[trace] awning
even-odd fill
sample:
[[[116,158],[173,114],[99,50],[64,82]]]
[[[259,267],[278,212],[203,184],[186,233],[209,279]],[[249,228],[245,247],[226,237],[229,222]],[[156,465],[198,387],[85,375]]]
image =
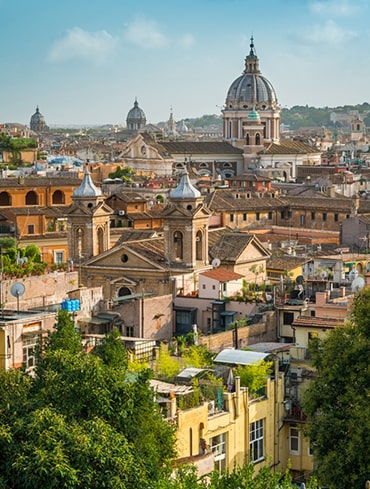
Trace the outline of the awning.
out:
[[[321,261],[319,265],[320,267],[324,267],[331,268],[335,266],[336,262],[334,261]]]
[[[26,332],[28,331],[22,332],[22,337],[33,337],[39,335],[45,334],[49,332],[49,330],[41,329],[33,331]]]
[[[257,363],[265,359],[270,354],[258,352],[245,350],[225,349],[218,354],[214,360],[215,363],[229,364],[238,365],[248,365]]]

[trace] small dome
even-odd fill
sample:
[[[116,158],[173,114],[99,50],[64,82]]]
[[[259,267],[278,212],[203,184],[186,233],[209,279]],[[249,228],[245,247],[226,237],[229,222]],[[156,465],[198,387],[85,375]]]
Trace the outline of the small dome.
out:
[[[42,132],[48,129],[47,128],[47,127],[44,116],[40,113],[38,105],[36,108],[36,112],[31,116],[30,123],[30,129],[36,132]]]
[[[144,111],[140,108],[136,99],[135,98],[134,106],[128,113],[126,120],[127,128],[127,129],[132,130],[137,130],[145,126],[146,124],[146,117]]]
[[[201,197],[201,193],[191,184],[188,173],[184,172],[181,177],[179,184],[176,188],[170,191],[170,198],[179,199],[195,199]]]
[[[247,119],[250,121],[260,121],[260,117],[259,113],[255,110],[252,110],[248,115]]]
[[[87,167],[86,166],[83,180],[80,186],[74,191],[73,196],[74,197],[97,197],[102,195],[102,190],[95,186],[95,185],[92,180],[89,172],[88,171]]]
[[[250,110],[256,108],[263,110],[277,107],[277,97],[274,89],[272,85],[261,73],[259,69],[259,59],[255,53],[253,40],[252,36],[250,47],[250,53],[245,59],[245,68],[243,74],[233,81],[228,91],[226,99],[225,109],[234,110],[241,110],[239,109]]]

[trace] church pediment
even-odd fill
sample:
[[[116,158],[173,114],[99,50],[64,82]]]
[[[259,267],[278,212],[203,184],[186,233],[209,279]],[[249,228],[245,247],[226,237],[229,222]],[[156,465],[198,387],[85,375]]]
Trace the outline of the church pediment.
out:
[[[90,259],[84,263],[84,267],[101,268],[108,270],[121,269],[123,274],[129,274],[131,269],[136,275],[140,270],[163,271],[166,267],[166,262],[164,258],[164,247],[163,238],[135,241],[116,246],[97,256]]]
[[[163,160],[163,159],[158,149],[153,146],[148,142],[144,138],[140,133],[136,137],[128,141],[126,148],[123,152],[121,156],[122,158],[131,159],[129,158],[138,159],[149,159],[151,160],[156,159]]]

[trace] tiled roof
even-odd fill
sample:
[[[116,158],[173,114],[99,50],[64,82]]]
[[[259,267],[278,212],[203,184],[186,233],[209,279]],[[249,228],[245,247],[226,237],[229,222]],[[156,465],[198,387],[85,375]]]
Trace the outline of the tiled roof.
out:
[[[278,257],[271,257],[266,263],[266,268],[272,270],[270,269],[281,270],[290,270],[298,267],[309,261],[309,259],[301,257],[293,256],[280,256]]]
[[[309,316],[299,316],[293,321],[292,325],[299,327],[305,327],[330,328],[334,328],[338,326],[343,326],[344,322],[344,319],[334,318],[313,317]]]
[[[199,275],[203,276],[216,280],[220,282],[226,282],[234,280],[242,279],[243,275],[237,273],[223,268],[216,268],[218,269],[214,269],[203,272]]]
[[[14,218],[18,215],[45,215],[45,217],[66,217],[66,211],[70,206],[57,206],[34,206],[16,207],[0,208],[0,214],[10,219]]]
[[[136,241],[150,239],[158,236],[156,232],[152,230],[141,230],[125,229],[123,232],[121,228],[121,236],[115,245],[132,241]]]
[[[261,154],[265,154],[269,155],[276,154],[300,154],[315,153],[317,154],[321,152],[317,148],[313,147],[301,142],[295,141],[287,141],[281,140],[279,144],[275,143],[271,143],[268,147],[258,153]]]
[[[177,142],[161,142],[160,144],[168,153],[173,154],[185,154],[189,155],[202,154],[206,154],[210,153],[215,154],[229,154],[242,155],[243,149],[237,148],[226,142],[210,141],[195,142],[189,141],[179,141]]]
[[[238,259],[240,255],[244,250],[247,245],[253,240],[254,236],[250,234],[244,233],[228,233],[222,235],[219,240],[209,251],[211,257],[220,259],[222,261],[234,261]]]
[[[303,197],[296,197],[288,196],[280,200],[285,201],[285,205],[293,207],[296,209],[312,209],[321,210],[325,212],[330,211],[340,211],[350,213],[353,205],[352,199],[348,198],[315,197],[311,197],[307,198]]]
[[[245,197],[235,198],[235,190],[227,189],[216,189],[210,196],[206,205],[213,211],[233,211],[254,210],[259,211],[276,209],[286,205],[286,200],[279,197],[272,197],[268,196],[260,197]]]
[[[58,177],[53,178],[41,177],[25,177],[24,179],[12,178],[4,178],[0,179],[0,188],[4,189],[9,188],[21,187],[22,188],[27,187],[31,187],[35,188],[40,187],[49,187],[47,186],[60,187],[69,186],[74,187],[74,186],[78,187],[81,183],[81,179],[74,177],[67,178],[63,177],[58,178]]]
[[[135,252],[151,261],[151,262],[160,264],[162,267],[165,263],[165,250],[164,241],[162,237],[136,241],[130,241],[125,244],[129,249]]]

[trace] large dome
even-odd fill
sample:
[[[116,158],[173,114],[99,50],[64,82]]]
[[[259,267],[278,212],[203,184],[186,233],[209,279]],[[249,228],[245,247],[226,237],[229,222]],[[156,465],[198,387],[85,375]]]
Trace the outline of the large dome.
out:
[[[145,126],[146,124],[146,117],[144,111],[140,108],[136,99],[135,98],[134,106],[128,113],[126,121],[127,125],[127,129],[132,131],[133,130],[135,131]]]
[[[278,103],[275,91],[272,85],[261,73],[259,69],[259,60],[255,52],[253,39],[252,37],[250,47],[250,53],[245,59],[245,68],[243,74],[236,79],[231,85],[227,94],[225,106],[225,110],[248,110],[255,109],[262,110],[275,109]]]

